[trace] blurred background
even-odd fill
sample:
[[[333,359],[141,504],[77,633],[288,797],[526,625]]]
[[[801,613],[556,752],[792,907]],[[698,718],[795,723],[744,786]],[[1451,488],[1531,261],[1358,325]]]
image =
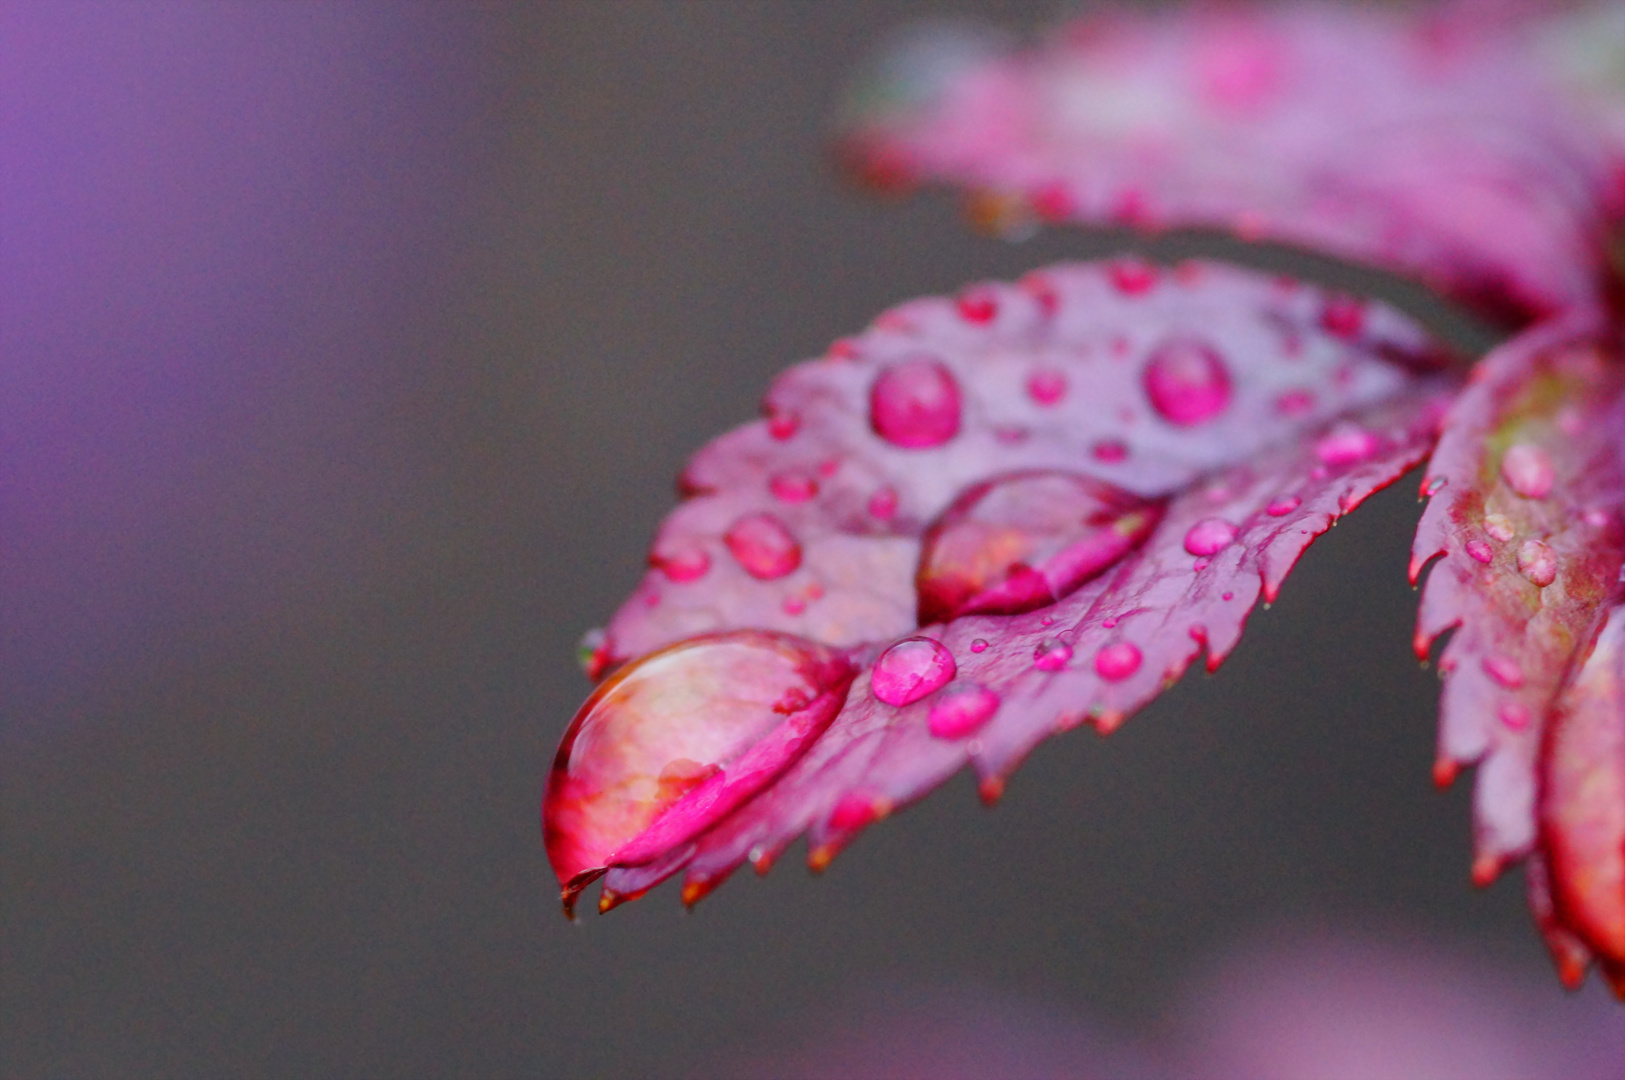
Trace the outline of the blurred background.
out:
[[[1469,887],[1468,783],[1441,795],[1429,782],[1437,684],[1408,651],[1415,599],[1404,578],[1415,483],[1405,480],[1320,542],[1217,677],[1191,676],[1107,741],[1084,730],[1043,745],[990,813],[964,778],[867,835],[815,881],[788,858],[764,881],[744,873],[687,916],[669,887],[604,919],[563,920],[536,825],[543,770],[587,686],[573,648],[634,586],[682,460],[708,438],[751,417],[771,376],[900,299],[1137,243],[1130,237],[1057,232],[1016,246],[973,234],[946,195],[887,205],[846,187],[823,153],[841,84],[889,31],[929,15],[976,13],[1021,33],[1054,18],[1052,2],[743,3],[0,4],[0,1073],[9,1076],[456,1076],[921,1075],[1143,1075],[1179,1060],[1238,1061],[1309,1014],[1352,1018],[1355,1043],[1410,1015],[1447,1017],[1418,1029],[1469,1046],[1567,1047],[1610,1076],[1624,1023],[1595,986],[1572,998],[1558,990],[1526,912],[1518,873],[1485,892]],[[1480,348],[1487,340],[1401,284],[1277,250],[1243,257],[1389,297]],[[1232,250],[1216,240],[1176,236],[1143,248],[1161,256]],[[1393,986],[1420,988],[1416,1009],[1361,1011],[1336,996],[1391,1003]]]

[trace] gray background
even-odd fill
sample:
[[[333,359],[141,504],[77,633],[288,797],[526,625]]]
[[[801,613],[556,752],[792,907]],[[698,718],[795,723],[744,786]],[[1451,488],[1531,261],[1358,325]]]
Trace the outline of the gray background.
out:
[[[632,588],[682,459],[709,437],[750,418],[770,377],[898,299],[1122,247],[1130,238],[1059,232],[1016,246],[970,234],[947,196],[887,205],[844,187],[821,153],[839,83],[883,32],[923,13],[970,7],[1019,28],[1050,15],[1051,4],[822,3],[264,8],[13,8],[10,131],[14,169],[49,159],[62,175],[5,195],[10,309],[0,321],[0,703],[0,1071],[8,1075],[676,1075],[773,1042],[797,1016],[890,984],[1016,993],[1137,1030],[1151,1027],[1192,959],[1261,924],[1400,925],[1522,971],[1544,965],[1516,877],[1482,893],[1469,887],[1467,783],[1441,795],[1429,783],[1437,683],[1408,652],[1415,600],[1403,574],[1416,505],[1412,477],[1323,539],[1217,677],[1191,676],[1112,737],[1078,733],[1044,745],[988,813],[963,778],[868,835],[813,881],[790,858],[763,881],[745,873],[686,917],[669,888],[604,919],[564,922],[537,834],[541,773],[586,686],[573,644]],[[1420,304],[1417,292],[1316,261],[1265,251],[1250,258]],[[1176,237],[1155,251],[1222,250],[1218,242]]]

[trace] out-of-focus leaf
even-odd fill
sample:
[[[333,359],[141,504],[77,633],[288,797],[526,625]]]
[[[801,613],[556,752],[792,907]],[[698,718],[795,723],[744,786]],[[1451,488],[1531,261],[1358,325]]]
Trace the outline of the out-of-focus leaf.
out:
[[[1033,48],[1011,49],[961,33],[934,32],[899,49],[856,89],[839,145],[844,159],[877,185],[944,183],[967,189],[973,220],[1017,235],[1050,221],[1219,228],[1250,239],[1269,238],[1410,273],[1490,314],[1514,319],[1561,310],[1594,297],[1603,277],[1605,219],[1619,208],[1618,165],[1625,160],[1625,140],[1606,137],[1613,126],[1625,134],[1625,97],[1607,89],[1621,79],[1577,15],[1558,22],[1533,18],[1514,3],[1409,8],[1368,5],[1198,6],[1145,15],[1103,10],[1064,24]],[[1596,58],[1588,68],[1568,62],[1580,55]]]
[[[697,454],[683,476],[688,499],[660,529],[648,578],[612,622],[599,658],[648,698],[680,700],[700,751],[685,751],[677,724],[617,719],[600,691],[576,718],[549,783],[548,805],[588,806],[599,798],[599,774],[661,795],[605,799],[616,821],[587,808],[567,823],[549,813],[550,851],[579,848],[570,833],[592,833],[591,855],[555,866],[568,892],[584,872],[606,869],[604,908],[688,867],[684,898],[696,900],[745,859],[763,869],[805,831],[818,867],[862,828],[971,763],[991,799],[1024,755],[1046,735],[1087,722],[1107,732],[1181,674],[1205,648],[1211,668],[1232,650],[1259,595],[1270,597],[1315,535],[1427,455],[1450,386],[1429,373],[1441,357],[1424,333],[1393,310],[1209,262],[1167,270],[1138,263],[1050,267],[1016,286],[980,285],[957,298],[914,301],[881,316],[871,329],[781,376],[768,396],[765,419],[725,435]],[[773,759],[774,775],[746,792],[726,775],[751,748],[709,730],[704,698],[715,694],[731,718],[740,700],[771,702],[779,691],[754,682],[732,694],[700,647],[652,651],[710,634],[764,635],[825,658],[834,649],[858,672],[828,728]],[[587,724],[604,731],[657,733],[659,752],[620,749],[610,771],[579,736]],[[765,717],[729,729],[775,731],[783,724]],[[743,793],[719,812],[712,798],[711,789]],[[814,692],[786,681],[797,712]],[[682,764],[664,788],[668,758]]]

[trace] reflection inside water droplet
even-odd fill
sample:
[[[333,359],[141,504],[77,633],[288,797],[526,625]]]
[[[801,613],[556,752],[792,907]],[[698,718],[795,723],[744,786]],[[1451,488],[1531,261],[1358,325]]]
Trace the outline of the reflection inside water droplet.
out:
[[[956,665],[952,653],[939,642],[929,637],[918,636],[902,640],[888,648],[875,663],[871,676],[871,689],[875,698],[889,705],[901,707],[922,699],[948,683],[956,673]]]

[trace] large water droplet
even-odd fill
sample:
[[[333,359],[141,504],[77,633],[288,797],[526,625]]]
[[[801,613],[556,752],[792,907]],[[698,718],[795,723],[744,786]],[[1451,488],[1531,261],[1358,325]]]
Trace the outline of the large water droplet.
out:
[[[1549,494],[1555,482],[1555,472],[1550,456],[1546,450],[1536,445],[1520,443],[1510,447],[1503,457],[1501,468],[1503,479],[1516,494],[1525,498],[1540,499]]]
[[[998,694],[976,683],[964,682],[948,687],[932,705],[928,719],[929,732],[936,737],[946,739],[961,738],[978,730],[994,715],[1000,703]]]
[[[1199,521],[1190,528],[1184,539],[1184,547],[1189,554],[1200,557],[1212,556],[1234,542],[1238,531],[1235,525],[1221,518],[1208,518]]]
[[[1557,558],[1555,552],[1547,545],[1537,540],[1528,540],[1520,547],[1517,557],[1518,568],[1525,578],[1538,587],[1545,588],[1555,581],[1557,574]]]
[[[770,513],[755,513],[739,518],[724,536],[724,541],[738,563],[752,576],[761,580],[772,580],[787,575],[799,567],[802,553],[800,544],[784,523]]]
[[[970,613],[1011,614],[1040,608],[1070,594],[1140,546],[1160,520],[1166,503],[1141,498],[1093,478],[1068,473],[1033,472],[1009,474],[969,488],[926,530],[916,579],[919,624],[926,625]]]
[[[1045,639],[1034,651],[1034,667],[1042,671],[1053,672],[1065,669],[1070,663],[1074,655],[1074,650],[1070,645],[1058,639]]]
[[[1133,675],[1141,666],[1143,657],[1140,649],[1131,642],[1119,641],[1107,645],[1100,649],[1095,658],[1095,669],[1100,676],[1109,681],[1119,681]]]
[[[924,698],[944,686],[953,678],[957,669],[952,653],[939,642],[929,637],[919,636],[904,639],[889,647],[875,663],[871,677],[871,689],[877,699],[889,705],[902,707]]]
[[[856,670],[840,654],[804,639],[761,631],[741,631],[690,639],[627,664],[598,687],[575,716],[564,737],[550,773],[542,806],[545,845],[569,907],[575,895],[609,866],[647,863],[710,827],[777,777],[827,728],[844,702]]]
[[[1479,539],[1474,539],[1466,542],[1464,546],[1467,554],[1476,561],[1486,565],[1493,561],[1494,551],[1487,542]]]
[[[915,449],[938,446],[957,435],[961,420],[961,393],[955,378],[946,366],[934,359],[917,357],[900,362],[882,372],[871,387],[870,414],[872,428],[880,437],[899,447]]]
[[[1181,426],[1191,426],[1211,419],[1227,408],[1231,395],[1230,375],[1223,359],[1210,344],[1191,338],[1173,338],[1158,346],[1151,355],[1144,372],[1144,387],[1154,409],[1168,422]]]

